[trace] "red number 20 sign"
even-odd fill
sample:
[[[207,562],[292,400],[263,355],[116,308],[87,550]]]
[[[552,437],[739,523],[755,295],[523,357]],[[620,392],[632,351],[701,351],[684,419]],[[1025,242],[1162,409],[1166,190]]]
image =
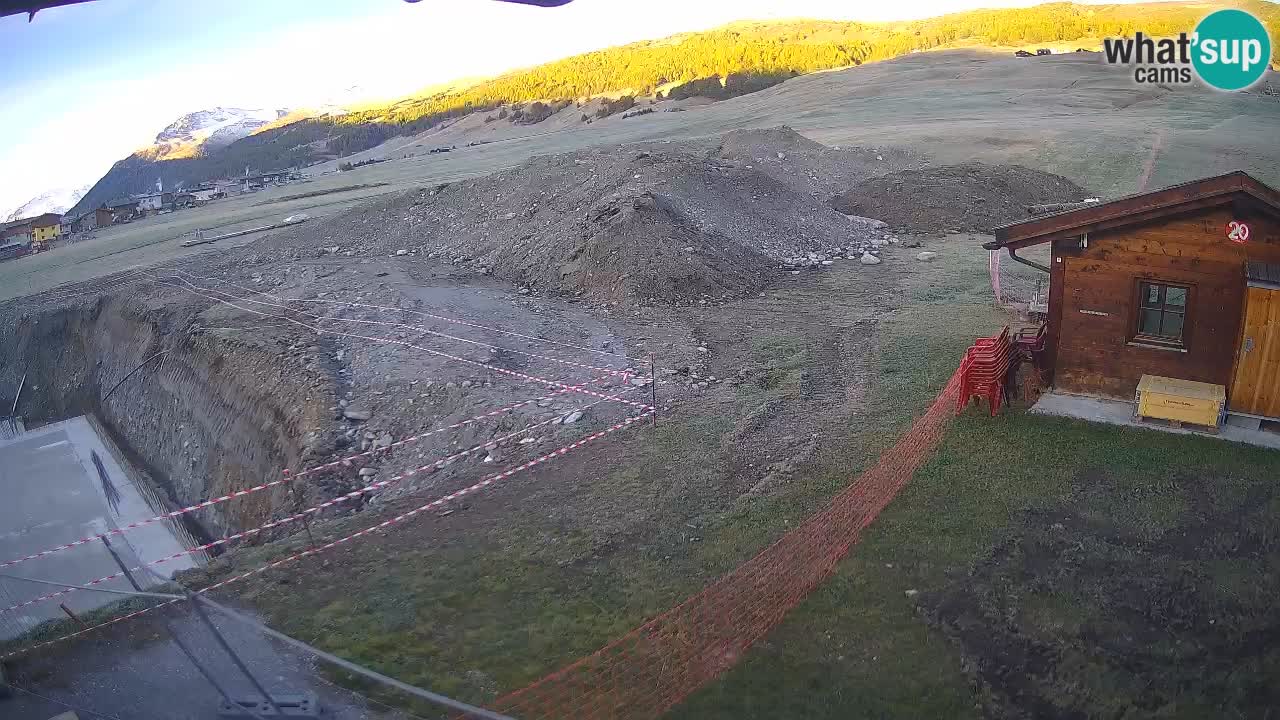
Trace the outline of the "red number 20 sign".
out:
[[[1233,242],[1239,244],[1243,244],[1247,242],[1250,235],[1250,227],[1245,223],[1233,220],[1227,224],[1227,238]]]

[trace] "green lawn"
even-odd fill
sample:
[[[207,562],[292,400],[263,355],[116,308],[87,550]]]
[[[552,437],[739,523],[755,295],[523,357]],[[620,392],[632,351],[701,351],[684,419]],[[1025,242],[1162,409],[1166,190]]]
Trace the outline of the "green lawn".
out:
[[[737,668],[687,701],[673,716],[693,718],[854,718],[975,716],[985,704],[996,716],[1079,717],[1257,717],[1280,701],[1272,681],[1280,670],[1280,620],[1273,608],[1280,582],[1275,563],[1280,537],[1279,453],[1210,439],[1096,425],[1014,411],[995,418],[971,411],[957,419],[938,453],[879,518],[832,579],[814,593]]]

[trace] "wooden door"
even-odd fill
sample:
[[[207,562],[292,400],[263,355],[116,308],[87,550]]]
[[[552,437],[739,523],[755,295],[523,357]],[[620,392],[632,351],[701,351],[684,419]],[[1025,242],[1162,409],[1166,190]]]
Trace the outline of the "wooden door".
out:
[[[1245,319],[1236,372],[1230,391],[1229,409],[1237,412],[1280,419],[1280,290],[1251,286],[1247,290]]]

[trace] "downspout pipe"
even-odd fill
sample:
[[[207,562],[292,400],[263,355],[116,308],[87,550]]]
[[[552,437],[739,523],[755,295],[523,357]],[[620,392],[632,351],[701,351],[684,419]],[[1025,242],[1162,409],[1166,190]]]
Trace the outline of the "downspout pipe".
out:
[[[1010,257],[1015,261],[1046,273],[1051,273],[1051,269],[1047,266],[1028,260],[1017,255],[1015,247],[1004,245],[999,240],[983,243],[982,247],[987,250],[996,251],[1003,249],[1007,250]]]
[[[1046,273],[1051,273],[1050,267],[1031,261],[1016,254],[1016,249],[1012,247],[1008,247],[1007,249],[1009,257],[1015,261]]]

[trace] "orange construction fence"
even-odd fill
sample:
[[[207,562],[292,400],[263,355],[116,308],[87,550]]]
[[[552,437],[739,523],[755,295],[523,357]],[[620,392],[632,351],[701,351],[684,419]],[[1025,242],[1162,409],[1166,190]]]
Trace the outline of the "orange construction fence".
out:
[[[764,636],[825,579],[858,540],[862,529],[871,523],[937,447],[954,413],[964,380],[958,369],[923,416],[881,458],[827,505],[750,560],[684,602],[592,654],[520,690],[499,698],[494,708],[523,720],[546,718],[603,719],[656,718],[737,663],[752,644]]]

